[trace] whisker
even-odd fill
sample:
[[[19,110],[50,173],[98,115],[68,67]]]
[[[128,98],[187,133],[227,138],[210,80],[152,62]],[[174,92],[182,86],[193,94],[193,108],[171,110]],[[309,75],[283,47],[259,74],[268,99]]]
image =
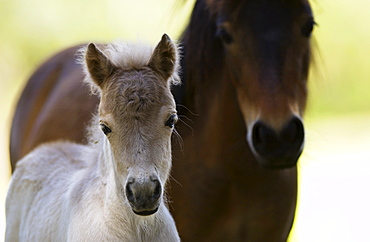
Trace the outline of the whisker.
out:
[[[183,116],[185,118],[192,123],[194,123],[193,120],[184,115],[179,115],[178,117],[182,118]]]
[[[177,139],[178,144],[180,145],[180,149],[183,154],[183,151],[184,143],[183,139],[176,129],[174,129],[173,132]]]
[[[170,195],[172,190],[171,183],[172,182],[167,182],[166,184],[166,188],[164,192],[164,197],[166,200],[166,204],[172,209],[170,210],[174,210],[172,197]],[[173,181],[177,184],[182,188],[183,187],[181,183],[174,178],[171,174],[169,174],[168,179],[168,181]]]
[[[192,136],[194,136],[194,129],[188,124],[180,118],[179,117],[179,121],[181,121],[185,126],[189,127],[192,131]]]
[[[178,184],[180,187],[183,187],[181,183],[174,178],[170,173],[169,176],[169,180],[171,180]]]
[[[185,108],[189,113],[195,116],[199,116],[199,114],[197,114],[193,113],[190,109],[185,106],[181,104],[176,104],[176,106]]]

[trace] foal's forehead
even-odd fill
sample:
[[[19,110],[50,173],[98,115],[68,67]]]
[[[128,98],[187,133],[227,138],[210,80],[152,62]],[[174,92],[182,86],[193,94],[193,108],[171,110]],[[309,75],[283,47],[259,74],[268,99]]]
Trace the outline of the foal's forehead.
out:
[[[161,79],[150,70],[144,68],[140,70],[120,71],[112,78],[103,93],[104,99],[104,107],[107,108],[111,112],[124,113],[136,113],[149,112],[153,110],[157,110],[164,106],[174,106],[174,102],[167,83],[166,81]]]

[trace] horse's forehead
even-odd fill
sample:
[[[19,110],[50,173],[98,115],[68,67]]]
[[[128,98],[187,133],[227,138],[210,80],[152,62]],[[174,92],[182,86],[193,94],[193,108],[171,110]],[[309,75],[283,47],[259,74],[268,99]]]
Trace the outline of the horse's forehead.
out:
[[[243,1],[231,1],[234,3],[219,10],[218,16],[227,20],[234,20],[234,23],[252,26],[257,29],[265,29],[270,27],[283,26],[290,26],[294,21],[294,19],[304,14],[313,15],[309,4],[307,0],[245,0]],[[223,3],[227,5],[227,0]]]
[[[264,43],[268,45],[271,43],[283,43],[279,46],[286,46],[287,41],[293,41],[296,34],[301,34],[297,30],[304,24],[307,19],[312,17],[312,12],[309,3],[304,0],[253,0],[249,1],[244,1],[237,10],[223,20],[229,24],[231,30],[243,39],[248,39],[248,42],[243,42],[251,45]]]
[[[259,28],[258,24],[265,24],[264,28],[269,25],[275,25],[280,23],[285,24],[289,23],[297,17],[303,14],[308,10],[307,5],[301,1],[281,1],[261,0],[259,1],[255,1],[248,3],[246,3],[241,12],[242,16],[245,20],[257,25]]]

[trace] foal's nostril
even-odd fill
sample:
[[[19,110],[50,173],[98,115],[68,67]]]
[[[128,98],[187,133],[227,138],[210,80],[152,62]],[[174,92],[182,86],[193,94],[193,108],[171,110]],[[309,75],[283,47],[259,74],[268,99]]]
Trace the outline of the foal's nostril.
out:
[[[126,196],[129,201],[129,202],[134,203],[135,201],[135,197],[134,195],[131,187],[134,182],[134,180],[131,182],[127,182],[126,189],[125,187],[126,192]]]
[[[160,181],[156,177],[152,176],[154,177],[142,178],[137,180],[133,179],[128,179],[127,183],[125,187],[126,198],[127,198],[134,212],[139,215],[144,216],[150,215],[156,212],[160,203],[160,198],[162,194],[162,189]]]
[[[153,198],[155,201],[159,199],[161,195],[162,191],[161,185],[159,181],[157,180],[152,181],[155,183],[155,186],[153,194]]]

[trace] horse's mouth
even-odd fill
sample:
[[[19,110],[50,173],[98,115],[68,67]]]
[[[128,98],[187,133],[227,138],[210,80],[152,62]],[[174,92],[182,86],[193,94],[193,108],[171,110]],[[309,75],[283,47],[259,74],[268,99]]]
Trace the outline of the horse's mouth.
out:
[[[157,212],[159,207],[157,207],[153,210],[150,210],[136,211],[133,209],[132,210],[136,215],[143,216],[148,216],[152,215]]]
[[[299,151],[299,152],[293,155],[286,156],[280,157],[267,157],[263,158],[261,157],[257,157],[257,160],[260,166],[266,169],[275,170],[284,169],[288,169],[296,166],[299,158],[302,152],[302,150]]]

